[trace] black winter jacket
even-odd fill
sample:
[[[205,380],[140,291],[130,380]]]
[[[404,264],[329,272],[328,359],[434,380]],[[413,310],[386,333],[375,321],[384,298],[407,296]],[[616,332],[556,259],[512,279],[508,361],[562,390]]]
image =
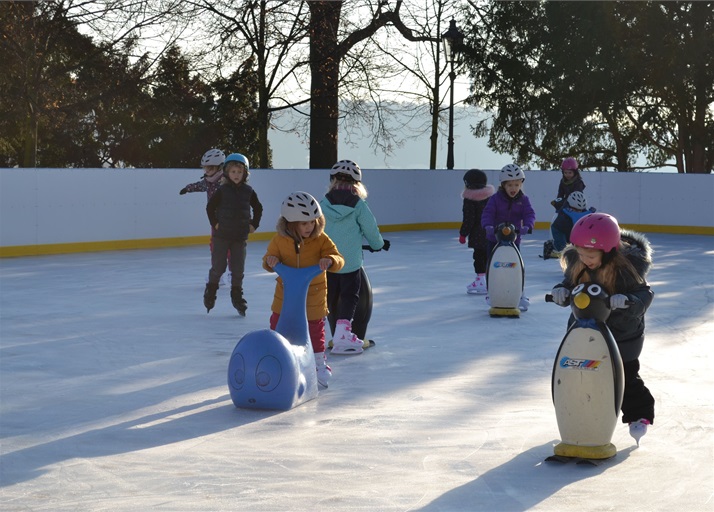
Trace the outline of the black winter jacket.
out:
[[[645,326],[645,314],[653,299],[654,294],[646,282],[641,284],[635,281],[628,273],[620,271],[616,279],[615,294],[625,294],[634,304],[625,309],[617,309],[612,311],[606,323],[617,343],[624,363],[638,359],[643,347]],[[641,277],[645,278],[652,265],[652,249],[644,235],[631,231],[621,230],[621,239],[624,244],[622,251]],[[569,269],[579,258],[575,246],[568,246],[563,253]],[[569,274],[566,269],[566,278],[556,287],[566,287],[571,290],[577,283],[571,283],[568,278]],[[597,282],[596,272],[587,271],[592,281]],[[568,326],[576,320],[571,313]]]
[[[258,228],[262,217],[263,208],[254,190],[244,182],[237,185],[229,181],[221,186],[211,198],[208,203],[206,209],[210,224],[214,229],[217,223],[219,228],[214,234],[218,237],[231,240],[247,239],[251,225],[256,229]]]

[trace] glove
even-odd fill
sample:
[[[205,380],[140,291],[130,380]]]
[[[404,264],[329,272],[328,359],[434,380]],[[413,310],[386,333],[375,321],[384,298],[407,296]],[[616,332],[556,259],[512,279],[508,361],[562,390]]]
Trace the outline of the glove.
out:
[[[610,297],[610,308],[614,310],[615,309],[625,309],[629,308],[629,304],[627,304],[628,298],[625,294],[617,294]]]
[[[187,188],[182,188],[179,193],[181,195],[183,195],[187,193],[188,192]]]
[[[568,305],[569,302],[570,292],[567,288],[563,287],[555,287],[551,292],[552,297],[554,302],[559,305],[564,307]]]
[[[459,243],[461,244],[465,244],[466,242],[466,237],[464,236],[459,236]]]
[[[532,232],[533,228],[531,227],[527,227],[526,234],[532,234]]]
[[[383,239],[384,244],[381,250],[388,251],[390,250],[391,245],[390,241],[385,239],[384,241]]]

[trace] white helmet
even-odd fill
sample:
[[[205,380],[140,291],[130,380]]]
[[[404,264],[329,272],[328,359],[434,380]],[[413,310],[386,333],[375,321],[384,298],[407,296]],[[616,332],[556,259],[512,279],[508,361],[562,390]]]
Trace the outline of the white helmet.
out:
[[[351,177],[354,181],[359,182],[361,181],[362,173],[360,168],[358,164],[353,161],[349,160],[341,160],[332,167],[330,174],[332,176],[339,174],[344,174]]]
[[[518,165],[514,164],[508,164],[501,169],[499,176],[499,182],[502,183],[506,181],[517,180],[525,180],[525,175]]]
[[[567,198],[568,205],[572,208],[582,210],[587,210],[587,202],[585,197],[583,193],[579,191],[575,191],[570,194]]]
[[[223,151],[219,149],[209,149],[203,156],[201,160],[201,167],[208,166],[220,166],[225,160],[225,155]]]
[[[323,215],[319,204],[312,195],[306,192],[298,191],[292,193],[282,202],[281,209],[281,216],[290,222],[308,221],[318,219]]]

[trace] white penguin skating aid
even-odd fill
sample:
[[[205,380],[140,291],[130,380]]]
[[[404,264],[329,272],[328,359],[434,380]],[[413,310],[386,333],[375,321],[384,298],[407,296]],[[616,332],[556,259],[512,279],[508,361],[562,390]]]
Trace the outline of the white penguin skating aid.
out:
[[[562,442],[554,447],[554,455],[545,460],[561,462],[575,461],[595,464],[616,455],[617,449],[611,442],[622,404],[624,389],[624,370],[618,347],[609,329],[605,323],[610,313],[609,298],[600,285],[593,283],[583,283],[572,289],[570,305],[576,320],[569,328],[556,354],[552,374],[552,397]],[[546,302],[553,302],[552,295],[546,295]]]
[[[492,252],[489,263],[486,276],[488,293],[487,299],[490,306],[489,313],[491,317],[511,317],[516,318],[520,317],[521,309],[528,309],[522,307],[522,301],[525,276],[524,264],[520,252],[515,244],[517,234],[515,228],[512,224],[500,224],[495,231],[498,244]]]

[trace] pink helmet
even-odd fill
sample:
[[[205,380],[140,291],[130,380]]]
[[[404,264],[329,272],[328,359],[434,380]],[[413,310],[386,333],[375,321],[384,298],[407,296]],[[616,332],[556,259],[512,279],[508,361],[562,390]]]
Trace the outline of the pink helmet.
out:
[[[578,220],[571,231],[570,240],[573,245],[581,247],[598,249],[609,252],[619,246],[620,238],[620,229],[617,221],[613,216],[603,213],[591,213]]]
[[[578,169],[578,164],[577,160],[573,157],[566,157],[562,162],[561,166],[561,170],[570,170],[577,171]]]

